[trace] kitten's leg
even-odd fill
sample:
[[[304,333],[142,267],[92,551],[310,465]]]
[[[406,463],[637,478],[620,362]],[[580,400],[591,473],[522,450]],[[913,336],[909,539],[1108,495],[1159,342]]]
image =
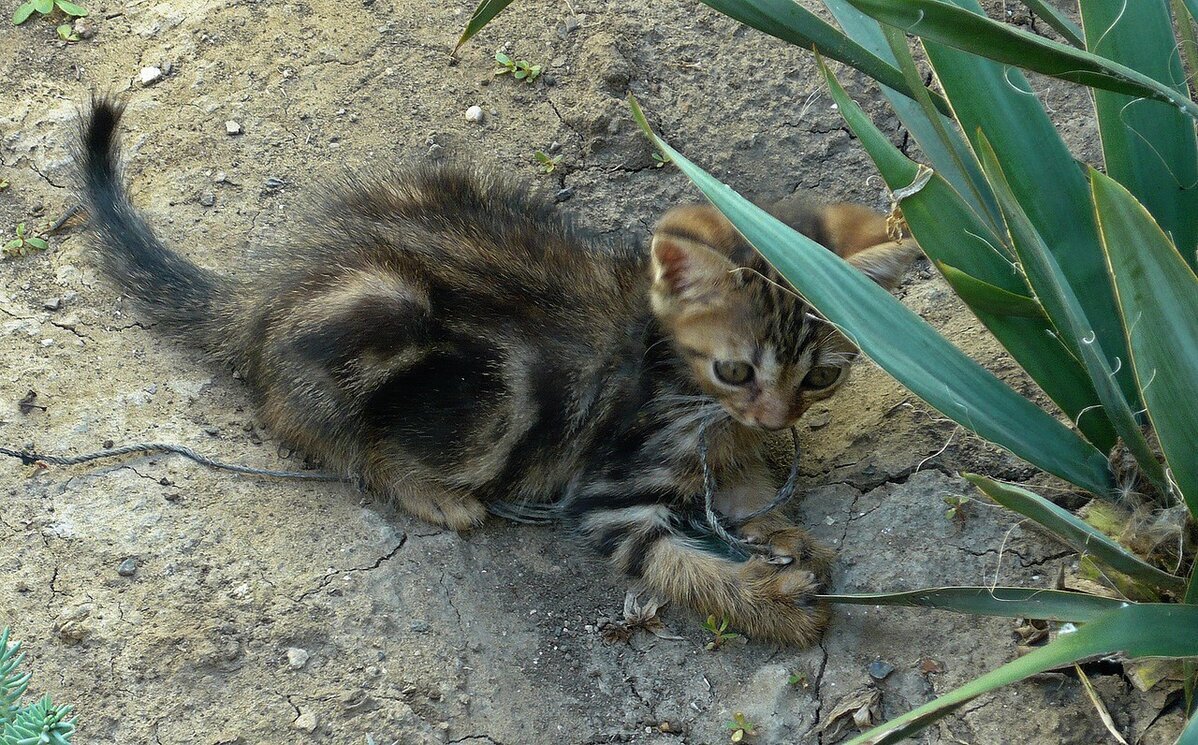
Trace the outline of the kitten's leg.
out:
[[[481,525],[487,516],[486,508],[479,500],[467,493],[459,491],[413,475],[412,469],[403,467],[402,461],[395,457],[388,458],[376,450],[368,456],[362,476],[370,490],[387,496],[409,513],[427,522],[459,531],[467,530]]]
[[[703,540],[684,535],[678,527],[676,515],[664,504],[645,504],[617,509],[596,509],[577,516],[575,525],[586,541],[624,573],[641,581],[652,593],[696,610],[701,616],[727,617],[732,626],[752,636],[806,646],[817,640],[828,619],[828,608],[812,599],[821,586],[820,576],[801,560],[777,564],[759,555],[740,561],[722,555],[719,547],[706,545]]]
[[[800,562],[815,573],[822,583],[830,581],[830,569],[834,553],[811,538],[807,532],[784,517],[780,510],[774,510],[766,514],[752,519],[740,526],[735,532],[748,543],[761,544],[769,548],[771,559],[776,563]],[[715,496],[715,506],[720,513],[736,523],[766,505],[776,494],[774,480],[764,460],[748,462],[728,485],[719,489]]]

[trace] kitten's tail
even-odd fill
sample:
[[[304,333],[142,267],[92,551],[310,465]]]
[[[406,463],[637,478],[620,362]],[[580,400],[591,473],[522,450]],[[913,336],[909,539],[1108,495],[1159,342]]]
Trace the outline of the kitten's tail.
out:
[[[232,356],[228,317],[236,301],[234,282],[194,264],[165,246],[133,208],[124,186],[120,165],[120,151],[117,130],[123,111],[123,105],[105,98],[94,98],[89,112],[81,116],[80,144],[76,159],[83,201],[95,234],[104,272],[110,280],[133,298],[151,319],[180,334],[195,345],[224,357]]]

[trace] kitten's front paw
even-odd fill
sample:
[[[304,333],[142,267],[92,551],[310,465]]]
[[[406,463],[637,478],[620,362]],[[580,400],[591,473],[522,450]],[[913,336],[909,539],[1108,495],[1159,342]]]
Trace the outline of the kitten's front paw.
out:
[[[818,574],[796,562],[780,565],[764,557],[755,556],[746,561],[739,572],[745,603],[740,607],[729,609],[730,622],[751,636],[805,646],[817,641],[828,620],[829,612],[826,605],[817,601],[815,597],[825,584]]]
[[[829,549],[813,539],[807,532],[790,523],[766,517],[751,521],[738,530],[740,537],[748,543],[768,549],[768,561],[774,565],[800,567],[814,573],[822,585],[830,582],[830,568],[834,553]]]

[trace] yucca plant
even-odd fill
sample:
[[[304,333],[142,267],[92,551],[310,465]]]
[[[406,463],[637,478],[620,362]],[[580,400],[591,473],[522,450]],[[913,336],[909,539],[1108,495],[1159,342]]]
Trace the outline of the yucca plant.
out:
[[[1198,574],[1193,556],[1193,523],[1198,517],[1198,203],[1198,107],[1190,97],[1182,55],[1193,72],[1198,51],[1193,26],[1198,0],[1079,0],[1080,26],[1044,0],[1023,0],[1066,41],[1053,41],[987,18],[976,0],[821,0],[840,26],[830,25],[792,0],[701,0],[707,5],[749,26],[858,69],[874,79],[925,155],[927,163],[916,163],[894,148],[820,61],[832,98],[886,181],[902,220],[949,284],[1070,421],[1067,425],[1027,400],[975,363],[905,307],[825,249],[781,224],[692,163],[651,131],[635,100],[632,112],[650,137],[816,309],[853,339],[864,353],[925,401],[968,429],[1092,495],[1095,505],[1144,506],[1173,517],[1177,546],[1167,563],[1095,509],[1084,520],[1029,490],[971,474],[966,477],[991,499],[1043,526],[1078,551],[1103,584],[1094,593],[1018,588],[940,588],[887,594],[829,597],[836,602],[917,605],[969,613],[1067,622],[1054,641],[852,741],[877,744],[900,740],[983,692],[1031,675],[1101,656],[1178,659],[1190,721],[1178,742],[1198,743],[1194,695],[1198,649]],[[1019,67],[1091,87],[1106,171],[1076,163]],[[463,44],[512,0],[483,0],[457,44]],[[907,36],[914,36],[938,82],[939,91],[924,87]],[[1129,454],[1132,468],[1111,467]]]
[[[9,628],[0,631],[0,745],[69,745],[74,731],[74,720],[67,718],[72,710],[71,706],[55,706],[48,695],[30,705],[22,706],[20,700],[28,685],[30,677],[28,673],[21,674],[16,671],[25,656],[20,653],[20,643],[9,644]]]

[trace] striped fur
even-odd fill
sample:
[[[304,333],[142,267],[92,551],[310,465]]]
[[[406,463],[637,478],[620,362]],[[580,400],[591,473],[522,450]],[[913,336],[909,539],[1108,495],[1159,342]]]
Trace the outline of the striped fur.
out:
[[[732,517],[768,500],[773,490],[761,453],[766,431],[788,425],[844,379],[839,373],[818,391],[803,382],[816,367],[847,369],[854,350],[781,284],[779,279],[710,207],[679,207],[662,221],[650,253],[596,241],[571,228],[545,206],[492,176],[464,170],[420,168],[394,175],[346,177],[307,206],[307,222],[296,227],[265,264],[231,279],[200,268],[164,246],[131,207],[121,183],[116,132],[122,110],[99,100],[83,123],[80,180],[106,274],[164,327],[237,366],[251,383],[268,427],[428,521],[462,530],[483,521],[486,502],[555,503],[581,541],[657,593],[706,613],[723,614],[748,633],[806,645],[816,638],[827,614],[809,598],[826,576],[830,555],[784,519],[771,515],[742,527],[743,534],[770,546],[776,559],[735,560],[687,527],[702,481],[696,451],[699,426],[708,425],[711,462],[721,485],[720,509]],[[791,202],[778,208],[788,221],[825,243],[835,244],[838,210]],[[729,386],[713,377],[712,361],[732,355],[753,365],[758,377],[751,385]],[[855,244],[845,254],[886,241],[880,217],[861,212],[851,223]]]

